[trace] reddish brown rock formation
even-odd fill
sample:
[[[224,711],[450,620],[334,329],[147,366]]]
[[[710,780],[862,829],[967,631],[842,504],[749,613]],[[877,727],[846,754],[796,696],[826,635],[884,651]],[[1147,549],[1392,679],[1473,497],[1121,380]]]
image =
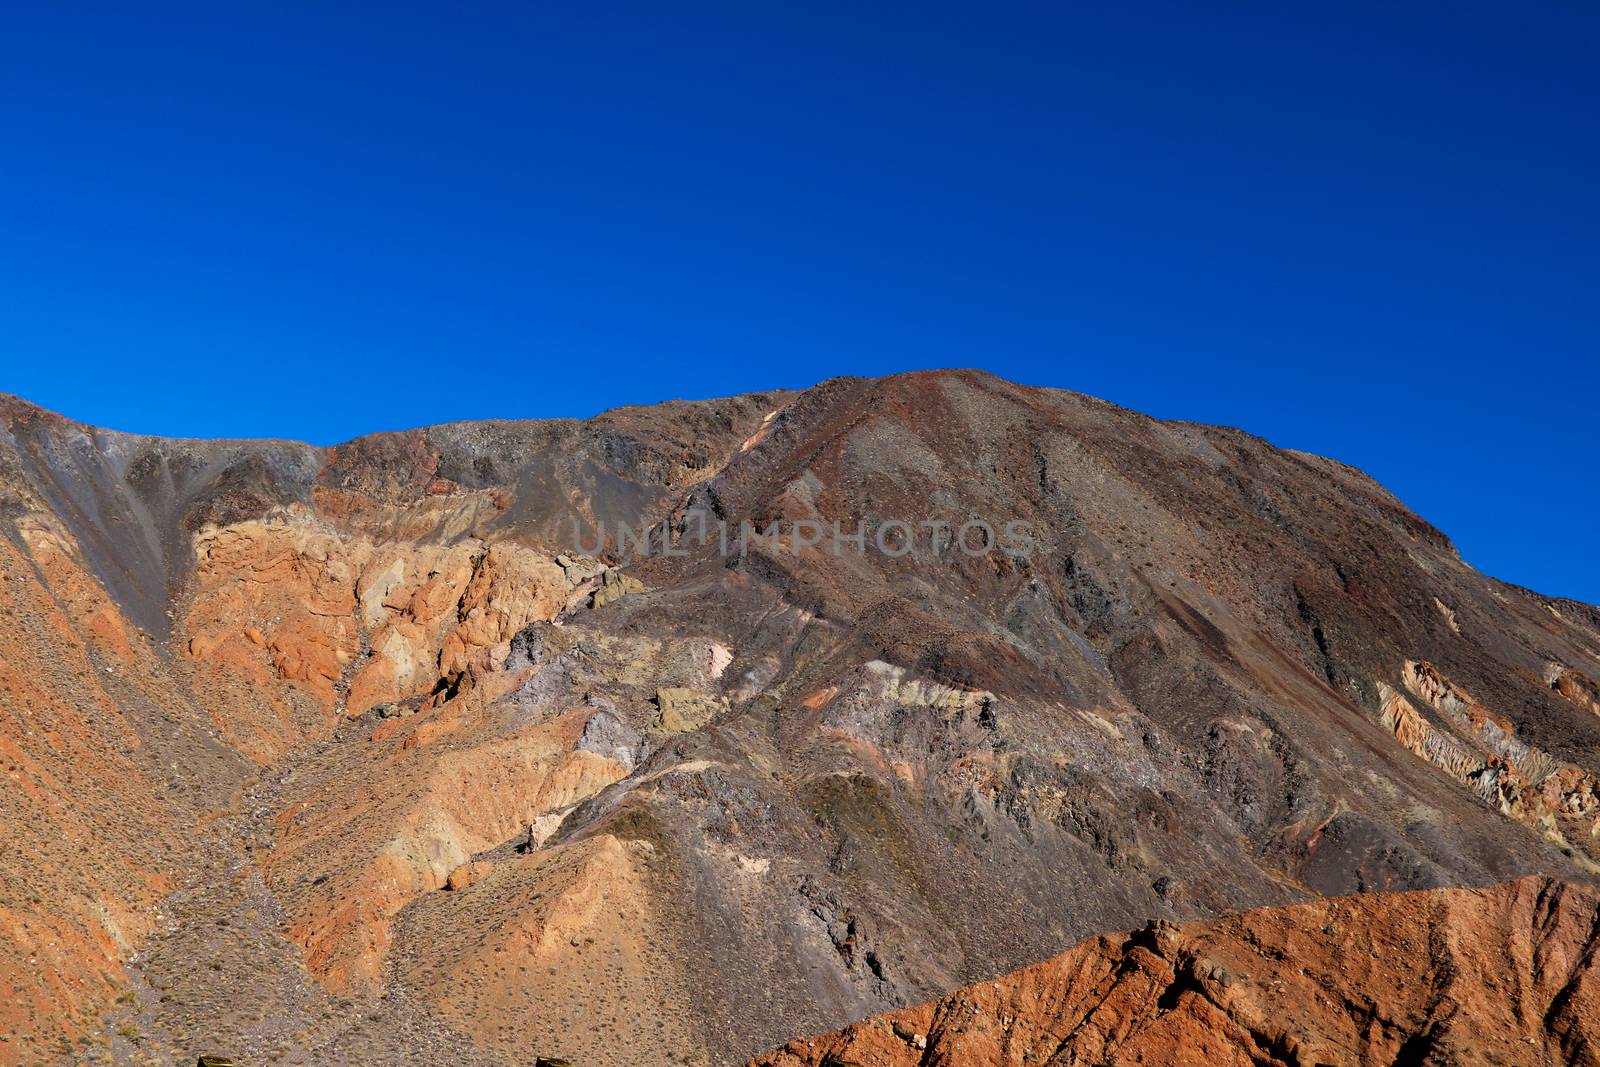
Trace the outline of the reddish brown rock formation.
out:
[[[1547,668],[1545,678],[1550,687],[1567,700],[1575,705],[1600,715],[1600,686],[1582,672],[1556,664],[1550,664]]]
[[[1600,893],[1593,884],[1528,878],[1483,889],[1457,889],[1338,899],[1254,911],[1218,920],[1180,924],[1159,921],[1130,936],[1098,936],[1050,960],[921,1006],[877,1016],[828,1036],[804,1039],[749,1062],[751,1067],[992,1067],[1035,1065],[1205,1064],[1220,1067],[1292,1067],[1418,1064],[1600,1064]]]

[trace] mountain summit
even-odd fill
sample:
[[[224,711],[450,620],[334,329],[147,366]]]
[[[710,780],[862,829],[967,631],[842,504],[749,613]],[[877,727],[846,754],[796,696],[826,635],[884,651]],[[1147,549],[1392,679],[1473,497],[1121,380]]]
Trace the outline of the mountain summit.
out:
[[[725,1063],[1035,964],[1095,934],[1290,904],[1299,930],[1327,896],[1484,885],[1530,875],[1583,880],[1600,864],[1600,610],[1487,579],[1460,560],[1449,540],[1361,472],[1230,429],[1155,420],[1079,394],[1018,386],[977,371],[831,380],[808,390],[615,410],[587,420],[463,423],[368,436],[330,449],[288,442],[171,440],[84,427],[15,399],[0,400],[0,818],[13,837],[0,862],[0,1061],[46,1062],[84,1044],[127,1061],[211,1052],[285,1063]]]

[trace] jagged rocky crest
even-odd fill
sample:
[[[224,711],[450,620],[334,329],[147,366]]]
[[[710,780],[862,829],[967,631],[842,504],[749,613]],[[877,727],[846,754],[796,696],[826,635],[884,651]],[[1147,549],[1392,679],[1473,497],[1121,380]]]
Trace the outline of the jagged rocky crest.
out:
[[[974,371],[829,381],[810,390],[613,411],[589,420],[460,424],[371,437],[327,450],[288,442],[173,441],[86,428],[13,399],[0,403],[0,774],[0,816],[16,840],[0,861],[1,1062],[40,1062],[80,1047],[127,1059],[220,1050],[284,1062],[525,1062],[534,1054],[605,1064],[724,1063],[1036,963],[1093,934],[1355,893],[1483,885],[1532,874],[1583,879],[1599,861],[1600,611],[1482,577],[1431,527],[1358,471],[1220,427],[1159,422],[1081,395],[1017,386]],[[830,550],[795,543],[795,525],[973,520],[1027,523],[1032,552]],[[651,555],[572,542],[624,523],[672,531],[680,554]],[[704,518],[790,532],[730,553],[689,533]]]
[[[955,1067],[959,1065],[1206,1064],[1218,1067],[1445,1064],[1592,1064],[1600,1061],[1600,977],[1595,973],[1600,896],[1593,885],[1531,877],[1485,889],[1446,889],[1334,899],[1179,925],[1160,919],[1131,934],[1094,938],[1055,958],[931,1003],[855,1023],[837,1034],[798,1040],[748,1067]]]

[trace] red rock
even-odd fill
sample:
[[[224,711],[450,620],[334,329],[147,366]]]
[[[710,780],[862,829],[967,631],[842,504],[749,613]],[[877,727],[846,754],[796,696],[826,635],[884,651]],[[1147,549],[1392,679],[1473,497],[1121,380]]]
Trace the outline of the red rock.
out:
[[[871,1018],[831,1035],[802,1039],[750,1061],[749,1067],[831,1067],[852,1063],[880,1067],[997,1067],[1030,1064],[1205,1064],[1214,1067],[1410,1064],[1600,1064],[1600,975],[1597,971],[1600,889],[1593,884],[1534,877],[1482,889],[1454,889],[1334,899],[1185,924],[1160,923],[1131,934],[1094,938],[1053,959],[924,1005]]]

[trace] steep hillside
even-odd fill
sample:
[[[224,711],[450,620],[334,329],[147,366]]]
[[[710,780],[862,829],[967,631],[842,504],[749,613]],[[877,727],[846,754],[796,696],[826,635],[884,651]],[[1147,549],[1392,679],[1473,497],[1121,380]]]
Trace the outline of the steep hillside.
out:
[[[49,1061],[66,1039],[104,1056],[228,1053],[297,1062],[524,1061],[533,1053],[611,1064],[720,1063],[1040,961],[1093,933],[1349,893],[1485,884],[1528,874],[1579,876],[1599,862],[1600,611],[1485,579],[1459,560],[1448,540],[1357,471],[1222,428],[1159,422],[1077,394],[1019,387],[973,371],[830,381],[807,391],[619,410],[585,421],[465,424],[376,436],[328,450],[287,443],[166,441],[84,428],[14,400],[1,406],[0,477],[9,626],[0,646],[5,822],[25,830],[0,861],[0,974],[15,995],[0,1007],[0,1060]],[[655,523],[648,550],[630,532]]]

